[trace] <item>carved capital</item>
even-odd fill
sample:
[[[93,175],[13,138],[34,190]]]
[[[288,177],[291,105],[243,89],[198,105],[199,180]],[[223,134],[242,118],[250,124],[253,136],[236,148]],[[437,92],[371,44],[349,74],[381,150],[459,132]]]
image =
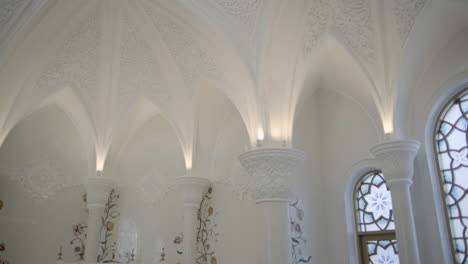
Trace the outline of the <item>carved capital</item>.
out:
[[[374,146],[370,149],[371,153],[375,156],[385,177],[389,183],[393,182],[395,183],[400,182],[411,183],[414,170],[414,161],[420,146],[420,142],[413,140],[392,140]]]
[[[305,160],[306,156],[305,152],[295,149],[272,148],[270,149],[260,149],[246,152],[238,157],[242,165],[250,175],[254,178],[255,190],[255,198],[258,202],[264,200],[287,200],[291,198],[291,193],[295,185],[296,179],[296,175]]]
[[[88,178],[85,187],[86,187],[87,203],[88,208],[104,208],[105,205],[109,196],[109,194],[112,189],[114,185],[114,180],[107,178],[99,178]]]
[[[184,207],[189,207],[198,208],[201,201],[204,195],[208,189],[210,187],[211,183],[208,179],[204,178],[194,177],[181,177],[177,179],[181,195],[181,199]]]

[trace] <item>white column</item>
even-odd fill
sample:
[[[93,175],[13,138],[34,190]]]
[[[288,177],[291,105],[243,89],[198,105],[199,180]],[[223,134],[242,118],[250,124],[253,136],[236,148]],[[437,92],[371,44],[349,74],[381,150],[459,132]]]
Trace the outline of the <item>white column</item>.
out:
[[[183,226],[184,240],[183,244],[184,246],[184,264],[191,264],[195,263],[197,242],[196,239],[196,231],[198,216],[198,212],[201,200],[208,190],[210,183],[209,179],[194,177],[182,177],[177,179],[181,195],[181,199],[183,206],[183,220],[184,228]]]
[[[93,263],[97,262],[98,248],[100,240],[101,217],[103,216],[103,211],[111,190],[113,186],[113,180],[106,178],[88,178],[86,185],[87,205],[88,211],[87,234],[85,246],[85,261],[89,263]]]
[[[370,150],[376,158],[379,163],[392,195],[393,210],[395,214],[396,236],[398,243],[399,255],[400,263],[405,264],[419,264],[420,262],[415,225],[410,192],[414,170],[414,160],[419,149],[420,142],[412,140],[395,140],[382,143],[375,146]]]
[[[298,172],[305,159],[305,153],[301,150],[281,148],[272,148],[268,149],[261,149],[250,151],[240,155],[239,159],[242,165],[255,180],[255,195],[257,206],[257,235],[259,249],[257,257],[257,264],[286,264],[290,263],[291,255],[289,227],[288,203],[292,197],[292,193],[295,188],[296,178]]]

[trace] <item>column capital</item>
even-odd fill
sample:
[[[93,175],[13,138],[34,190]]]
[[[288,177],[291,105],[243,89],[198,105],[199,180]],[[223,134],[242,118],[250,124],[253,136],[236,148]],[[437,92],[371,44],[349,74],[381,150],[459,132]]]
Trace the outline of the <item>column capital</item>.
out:
[[[402,183],[411,185],[414,169],[414,160],[420,148],[420,143],[415,140],[391,140],[376,145],[371,148],[370,151],[376,158],[388,182],[395,184]]]
[[[300,150],[289,148],[267,148],[249,151],[240,155],[239,160],[248,173],[254,178],[255,190],[255,196],[257,202],[272,201],[286,201],[291,198],[291,194],[295,186],[297,173],[303,164],[306,158],[306,153]]]
[[[184,207],[194,207],[198,208],[201,201],[205,193],[208,189],[212,183],[208,179],[199,177],[194,177],[188,176],[186,177],[181,177],[177,178],[178,185],[181,193],[181,197]]]
[[[93,178],[88,178],[86,184],[85,184],[88,208],[95,207],[104,207],[107,201],[109,194],[112,189],[114,185],[114,181],[110,178],[98,177]]]

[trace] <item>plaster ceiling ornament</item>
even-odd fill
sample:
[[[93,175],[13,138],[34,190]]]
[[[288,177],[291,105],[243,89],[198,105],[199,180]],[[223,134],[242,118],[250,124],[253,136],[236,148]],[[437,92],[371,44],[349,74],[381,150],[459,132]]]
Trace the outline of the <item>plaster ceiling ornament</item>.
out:
[[[36,201],[42,201],[56,194],[64,188],[80,184],[74,181],[70,176],[66,176],[63,171],[59,166],[61,162],[56,160],[52,160],[47,154],[38,159],[20,168],[11,168],[7,173],[12,181],[18,182],[31,197]]]
[[[16,12],[22,7],[24,7],[27,1],[25,0],[3,0],[1,1],[0,10],[0,36],[6,34],[8,30],[9,26],[10,23],[14,20],[15,12]]]
[[[327,30],[327,26],[329,19],[329,1],[325,0],[312,0],[311,5],[307,13],[306,22],[305,40],[304,45],[304,53],[309,54],[315,46],[316,47],[321,37],[324,36]]]
[[[45,71],[40,77],[37,83],[36,88],[32,90],[33,95],[49,94],[69,86],[74,89],[79,97],[88,108],[96,104],[91,103],[97,98],[98,68],[98,62],[99,30],[97,15],[96,13],[83,21],[76,30],[71,33]]]
[[[124,112],[133,101],[144,94],[148,95],[159,100],[168,98],[167,92],[162,91],[165,83],[163,75],[161,74],[160,65],[149,44],[144,39],[138,31],[134,24],[130,22],[128,16],[123,16],[123,29],[121,46],[121,50],[118,100],[116,105],[120,108],[118,112]]]
[[[397,29],[398,29],[402,46],[404,46],[412,28],[418,15],[426,4],[427,0],[395,0],[395,7],[394,11],[396,18]]]
[[[255,200],[272,199],[291,199],[295,186],[295,178],[302,165],[307,155],[302,151],[294,149],[258,149],[247,152],[239,156],[239,159],[242,165],[250,175],[254,178],[255,194]]]
[[[262,4],[262,0],[214,0],[216,4],[222,7],[226,14],[233,17],[241,23],[247,26],[252,26],[255,22],[258,13]]]
[[[171,53],[184,79],[189,95],[193,96],[193,86],[194,82],[199,81],[202,76],[209,79],[215,78],[219,78],[219,72],[216,66],[213,58],[209,55],[207,50],[203,49],[192,33],[184,29],[185,28],[172,18],[165,16],[156,15],[147,9],[146,9],[154,24],[159,29],[163,39]]]
[[[374,65],[375,63],[375,55],[374,26],[373,26],[371,9],[369,0],[336,0],[336,5],[334,8],[335,11],[333,16],[334,20],[333,29],[340,34],[344,42],[359,59],[369,66]]]

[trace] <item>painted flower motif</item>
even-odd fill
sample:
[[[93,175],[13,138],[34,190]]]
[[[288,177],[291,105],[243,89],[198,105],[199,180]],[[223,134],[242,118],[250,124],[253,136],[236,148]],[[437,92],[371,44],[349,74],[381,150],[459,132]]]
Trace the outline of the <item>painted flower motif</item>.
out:
[[[82,197],[83,201],[84,202],[86,203],[87,201],[87,195],[85,192],[85,195],[84,193]]]
[[[210,264],[217,264],[217,259],[215,257],[211,257],[211,259]]]
[[[366,198],[367,202],[368,202],[367,211],[372,212],[374,216],[374,219],[378,219],[381,215],[382,216],[388,219],[390,216],[390,211],[392,207],[391,197],[389,192],[383,183],[379,188],[372,186],[372,190]]]
[[[183,233],[181,233],[177,236],[176,236],[173,242],[175,244],[181,244],[183,241],[183,237],[184,239]]]
[[[212,216],[214,212],[213,206],[212,208],[211,205],[208,209],[208,216]]]
[[[297,222],[294,226],[294,231],[298,233],[301,233],[302,231],[301,225],[298,223]]]
[[[302,221],[303,221],[304,215],[304,210],[298,208],[296,211],[296,215],[299,220]]]
[[[106,227],[107,231],[112,231],[114,228],[114,223],[112,221],[108,221],[106,224]]]
[[[0,245],[0,252],[2,252],[6,250],[6,248],[5,243],[1,242]]]
[[[80,246],[76,246],[74,249],[75,254],[76,253],[80,253],[81,251],[81,247]]]
[[[213,188],[211,187],[208,188],[208,193],[211,194],[213,190]]]
[[[73,228],[73,232],[75,236],[79,236],[79,235],[83,234],[84,230],[85,230],[86,226],[82,224],[75,224],[77,225],[73,225],[72,230]]]
[[[459,151],[450,151],[450,156],[452,159],[452,167],[455,169],[463,165],[466,166],[468,166],[468,148],[465,148]]]

